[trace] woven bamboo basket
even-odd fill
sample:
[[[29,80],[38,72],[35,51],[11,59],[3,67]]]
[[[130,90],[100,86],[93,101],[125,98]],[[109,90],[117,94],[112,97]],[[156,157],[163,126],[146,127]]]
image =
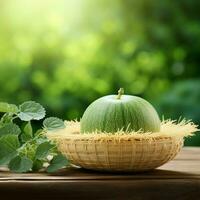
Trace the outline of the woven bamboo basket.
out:
[[[164,121],[161,126],[161,131],[158,133],[145,133],[137,132],[129,133],[119,132],[115,134],[96,133],[90,134],[80,134],[80,122],[66,122],[66,129],[55,132],[48,132],[47,136],[51,139],[57,142],[59,150],[65,155],[72,164],[88,169],[104,171],[122,171],[126,172],[131,171],[145,171],[154,169],[173,159],[181,149],[184,141],[184,137],[191,135],[198,130],[196,126],[190,122],[183,121],[178,124],[172,121]]]

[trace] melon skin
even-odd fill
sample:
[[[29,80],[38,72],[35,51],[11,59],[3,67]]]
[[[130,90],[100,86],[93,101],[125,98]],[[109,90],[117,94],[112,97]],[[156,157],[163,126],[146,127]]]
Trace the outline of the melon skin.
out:
[[[152,105],[148,102],[140,97],[128,95],[122,95],[120,99],[117,99],[117,95],[110,95],[99,98],[91,104],[88,107],[84,113],[81,120],[81,133],[89,133],[100,132],[115,133],[121,130],[125,132],[129,132],[136,131],[140,130],[144,132],[159,132],[161,124],[159,117],[156,111]]]

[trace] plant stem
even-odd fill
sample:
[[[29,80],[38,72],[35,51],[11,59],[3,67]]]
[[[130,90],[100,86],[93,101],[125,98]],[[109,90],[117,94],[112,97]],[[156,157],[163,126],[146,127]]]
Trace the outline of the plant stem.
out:
[[[121,97],[124,93],[124,89],[122,88],[121,87],[118,91],[117,99],[121,99]]]

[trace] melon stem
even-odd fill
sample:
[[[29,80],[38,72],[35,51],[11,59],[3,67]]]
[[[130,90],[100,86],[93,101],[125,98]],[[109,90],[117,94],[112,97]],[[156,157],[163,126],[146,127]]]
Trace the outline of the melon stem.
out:
[[[124,89],[122,88],[121,87],[118,91],[117,99],[121,99],[121,97],[124,93]]]

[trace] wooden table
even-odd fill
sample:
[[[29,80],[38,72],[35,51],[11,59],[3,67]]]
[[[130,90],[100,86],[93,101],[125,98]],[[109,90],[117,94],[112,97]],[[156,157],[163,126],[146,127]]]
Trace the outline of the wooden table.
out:
[[[183,148],[183,149],[176,158],[176,159],[168,163],[157,169],[150,172],[130,174],[122,174],[100,173],[92,171],[80,169],[67,169],[51,175],[42,173],[34,174],[13,174],[6,172],[0,172],[0,199],[9,199],[18,197],[18,198],[27,200],[32,199],[38,200],[39,199],[52,199],[56,200],[63,199],[93,199],[97,200],[100,199],[107,200],[118,199],[122,200],[131,199],[137,200],[146,199],[167,199],[196,200],[194,199],[200,200],[200,148]]]

